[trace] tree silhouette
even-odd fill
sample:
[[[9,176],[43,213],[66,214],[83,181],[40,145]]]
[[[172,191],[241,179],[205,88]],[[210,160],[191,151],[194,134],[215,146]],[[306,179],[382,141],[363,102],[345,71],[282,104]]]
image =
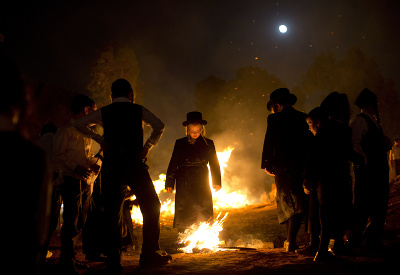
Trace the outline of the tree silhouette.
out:
[[[120,44],[113,42],[111,42],[103,48],[99,53],[91,72],[91,82],[87,85],[87,89],[91,92],[91,96],[96,102],[98,106],[103,106],[110,103],[111,85],[116,79],[123,78],[127,79],[131,84],[136,96],[136,102],[141,103],[143,98],[140,89],[141,86],[138,82],[138,78],[140,71],[135,52],[134,52],[133,48],[126,44]]]

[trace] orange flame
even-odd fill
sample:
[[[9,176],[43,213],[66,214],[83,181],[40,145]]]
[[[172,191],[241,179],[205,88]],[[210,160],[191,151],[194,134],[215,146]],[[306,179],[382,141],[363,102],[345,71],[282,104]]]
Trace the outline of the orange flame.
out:
[[[206,249],[215,252],[218,248],[219,243],[220,245],[219,237],[219,233],[223,230],[222,225],[229,214],[227,213],[220,219],[221,212],[217,217],[212,224],[205,222],[197,223],[192,225],[183,233],[179,233],[178,239],[178,243],[187,245],[188,246],[179,249],[186,253],[192,253],[196,247],[199,251],[203,251]]]

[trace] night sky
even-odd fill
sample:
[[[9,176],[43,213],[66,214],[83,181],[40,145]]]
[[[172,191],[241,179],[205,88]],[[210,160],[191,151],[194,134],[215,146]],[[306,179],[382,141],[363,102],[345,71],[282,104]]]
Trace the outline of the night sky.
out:
[[[86,1],[16,1],[0,7],[0,31],[4,36],[3,46],[16,61],[23,72],[29,79],[69,91],[84,93],[89,82],[91,68],[99,50],[112,41],[131,46],[136,54],[140,70],[140,79],[143,84],[144,105],[162,119],[168,127],[159,148],[167,144],[171,150],[171,142],[184,134],[181,125],[186,113],[194,109],[194,91],[196,83],[212,75],[228,80],[234,78],[236,69],[246,66],[257,66],[278,77],[290,88],[300,84],[301,78],[318,54],[334,52],[338,58],[344,56],[351,47],[358,47],[368,56],[376,60],[382,75],[395,81],[396,89],[400,93],[400,60],[399,56],[400,12],[400,1],[395,0],[363,1],[326,0],[260,1],[215,0],[189,1],[133,1],[106,0]],[[277,28],[284,23],[289,30],[282,35]],[[162,171],[169,162],[164,160]]]
[[[88,84],[87,75],[97,51],[112,40],[131,44],[137,54],[142,79],[149,94],[163,90],[174,95],[186,97],[192,93],[195,83],[211,74],[224,78],[232,77],[237,68],[249,65],[258,66],[279,77],[290,87],[298,83],[300,76],[312,61],[314,56],[324,52],[335,51],[338,56],[343,55],[351,46],[357,46],[370,56],[376,59],[384,76],[393,78],[400,88],[399,35],[400,31],[399,12],[399,1],[321,1],[315,0],[301,1],[119,1],[12,1],[11,6],[1,10],[1,21],[6,45],[17,60],[22,70],[36,80],[73,90],[81,90]],[[284,34],[278,33],[279,24],[287,24],[288,32]]]

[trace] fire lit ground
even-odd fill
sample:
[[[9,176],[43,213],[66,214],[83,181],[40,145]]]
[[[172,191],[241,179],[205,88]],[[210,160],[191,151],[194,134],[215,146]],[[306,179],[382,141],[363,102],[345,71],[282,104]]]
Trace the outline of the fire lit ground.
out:
[[[394,181],[392,183],[385,237],[384,248],[379,251],[366,251],[358,248],[350,255],[342,257],[342,261],[335,263],[318,264],[313,262],[311,257],[302,256],[296,253],[287,253],[283,248],[283,243],[285,239],[285,227],[277,223],[276,203],[267,203],[248,205],[245,195],[237,193],[227,193],[222,190],[214,194],[214,208],[215,220],[208,223],[195,225],[182,235],[178,235],[177,229],[172,228],[173,216],[173,198],[163,199],[165,175],[160,175],[159,179],[154,182],[157,192],[159,192],[162,204],[160,245],[162,249],[172,254],[173,259],[171,263],[161,267],[145,268],[140,268],[138,264],[140,253],[140,247],[135,251],[123,253],[122,263],[125,269],[123,274],[154,274],[211,273],[215,274],[238,273],[282,273],[287,274],[300,271],[315,274],[327,273],[332,274],[360,274],[395,270],[394,262],[400,255],[400,185]],[[57,272],[56,264],[60,255],[59,230],[53,236],[50,248],[53,255],[49,260]],[[104,263],[88,263],[90,269],[80,270],[80,274],[104,274]],[[132,217],[136,224],[134,232],[141,244],[141,223],[140,212],[132,211]],[[229,148],[223,152],[218,154],[222,170],[227,163],[233,148]],[[302,226],[298,237],[299,245],[305,245],[308,241],[308,235]],[[79,244],[77,259],[84,261],[84,256],[81,252],[81,241]],[[176,250],[178,240],[185,244],[179,245],[184,249]]]

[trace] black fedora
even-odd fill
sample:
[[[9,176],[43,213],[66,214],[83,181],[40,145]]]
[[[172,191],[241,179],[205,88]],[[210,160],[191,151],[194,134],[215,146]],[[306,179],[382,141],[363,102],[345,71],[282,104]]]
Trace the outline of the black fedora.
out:
[[[373,92],[366,88],[359,94],[355,102],[355,105],[361,109],[363,109],[370,104],[375,103],[373,104],[377,104],[377,97]]]
[[[296,95],[290,93],[290,91],[286,88],[280,88],[275,90],[271,93],[269,102],[267,103],[267,107],[270,112],[272,107],[272,106],[277,103],[282,104],[294,105],[297,101],[297,99]]]
[[[191,123],[198,124],[196,123],[206,125],[207,123],[207,121],[202,119],[202,113],[200,112],[195,111],[187,113],[187,120],[182,123],[183,126],[186,126]]]

